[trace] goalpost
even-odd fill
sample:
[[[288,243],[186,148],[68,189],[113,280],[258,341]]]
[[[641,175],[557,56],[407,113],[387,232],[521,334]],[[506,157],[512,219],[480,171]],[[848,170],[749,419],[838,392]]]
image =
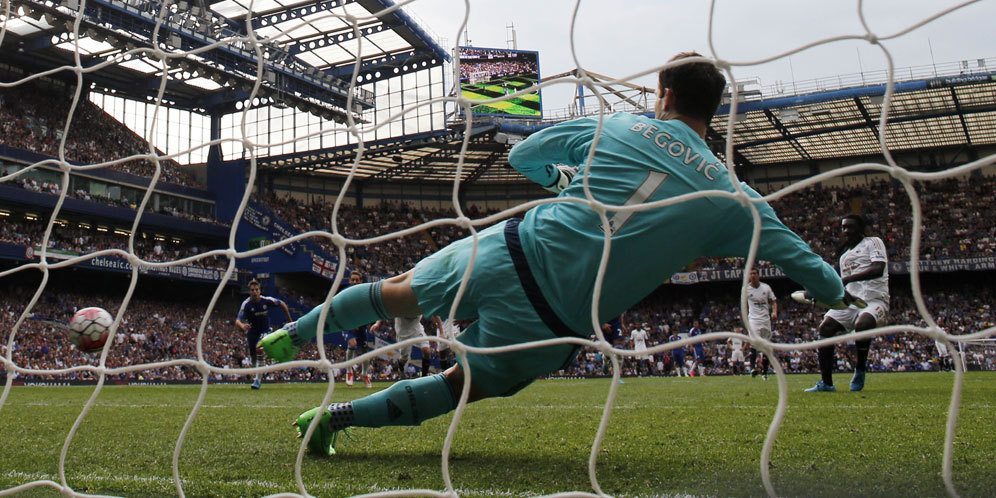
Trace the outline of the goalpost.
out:
[[[996,329],[991,328],[971,335],[955,336],[946,334],[929,313],[922,297],[918,265],[923,216],[913,181],[938,181],[966,174],[996,163],[996,156],[985,157],[948,170],[930,173],[915,172],[898,165],[890,152],[887,129],[895,79],[890,57],[889,78],[881,118],[877,124],[885,162],[855,164],[811,177],[765,197],[765,201],[776,199],[828,179],[860,171],[874,171],[886,173],[901,182],[911,201],[914,232],[911,244],[911,277],[915,301],[926,326],[894,325],[860,333],[800,344],[777,344],[757,336],[726,332],[700,336],[653,347],[637,354],[659,353],[698,342],[734,338],[749,341],[769,357],[776,375],[779,396],[775,414],[770,424],[758,464],[758,470],[768,494],[775,497],[778,493],[770,477],[771,452],[786,413],[788,390],[783,366],[774,352],[814,348],[860,338],[869,338],[892,333],[911,332],[935,338],[952,344],[992,346]],[[96,366],[71,366],[62,369],[45,371],[29,368],[12,360],[13,347],[18,343],[18,332],[46,291],[45,280],[51,270],[69,267],[99,256],[116,256],[127,258],[132,265],[130,284],[111,329],[113,334],[121,333],[120,326],[138,282],[139,266],[162,268],[184,264],[189,260],[176,260],[160,263],[144,261],[135,254],[135,236],[143,215],[152,198],[152,190],[147,188],[138,206],[126,250],[108,249],[68,259],[54,259],[47,247],[55,223],[66,199],[70,174],[137,159],[149,160],[155,164],[153,183],[161,178],[163,163],[175,156],[158,154],[150,145],[150,153],[105,163],[76,166],[64,160],[66,133],[60,133],[59,159],[39,161],[28,168],[0,177],[0,182],[13,181],[28,171],[44,164],[59,166],[61,173],[60,196],[49,219],[40,246],[40,261],[0,273],[0,279],[18,272],[38,271],[44,278],[10,332],[1,366],[9,373],[0,400],[0,414],[12,389],[13,372],[52,375],[86,371],[100,378],[97,386],[68,433],[60,457],[60,481],[32,480],[14,488],[0,490],[0,494],[8,494],[38,487],[49,487],[77,497],[84,494],[71,488],[65,475],[66,456],[78,428],[91,411],[108,375],[147,369],[149,364],[115,368],[107,367],[108,354],[112,354],[113,339],[101,352]],[[237,221],[233,224],[229,247],[204,253],[194,259],[217,257],[228,258],[229,263],[208,307],[195,339],[199,351],[197,359],[172,360],[156,366],[184,365],[198,369],[204,376],[200,394],[176,442],[172,458],[173,481],[178,495],[184,495],[182,476],[179,469],[179,457],[189,430],[199,414],[208,388],[207,374],[250,374],[306,367],[317,368],[329,373],[334,369],[349,367],[384,351],[378,350],[342,363],[334,363],[326,356],[322,334],[317,335],[319,359],[301,360],[258,368],[224,369],[205,360],[202,347],[208,318],[221,296],[225,283],[235,273],[235,259],[259,256],[306,238],[325,238],[337,246],[339,261],[336,277],[324,303],[329,304],[344,275],[347,247],[362,244],[373,244],[412,234],[432,226],[450,224],[466,229],[477,239],[478,231],[500,217],[521,213],[538,204],[559,201],[543,200],[529,202],[487,218],[471,219],[461,210],[458,200],[463,165],[461,160],[452,188],[452,207],[457,213],[457,219],[431,222],[364,241],[353,239],[350,233],[341,232],[334,223],[329,227],[314,227],[314,231],[303,233],[271,245],[238,252],[234,244]],[[734,125],[738,104],[738,87],[733,70],[791,56],[817,44],[833,43],[845,40],[861,40],[877,46],[888,56],[888,50],[879,43],[908,33],[973,2],[965,2],[927,17],[920,22],[893,32],[878,33],[867,29],[862,33],[823,40],[808,46],[794,47],[768,59],[753,61],[734,61],[724,58],[724,54],[712,52],[706,54],[726,75],[733,93],[726,132],[727,167],[731,176],[736,175],[732,166]],[[604,496],[598,477],[597,463],[617,395],[621,356],[636,356],[637,352],[612,348],[598,327],[592,327],[597,339],[593,341],[565,338],[493,349],[490,353],[506,352],[534,347],[568,343],[594,348],[610,355],[613,373],[600,423],[590,449],[588,470],[591,490],[563,490],[564,494]],[[956,371],[948,416],[941,472],[949,495],[958,496],[952,477],[953,444],[961,393],[964,367],[956,361]],[[465,387],[441,452],[444,491],[414,490],[384,494],[398,496],[417,493],[452,497],[456,492],[450,477],[449,461],[452,442],[460,427],[468,393]],[[612,81],[596,81],[579,67],[578,75],[545,81],[526,90],[558,85],[583,86],[596,96],[600,96],[600,87],[606,84],[629,82],[639,77],[656,73],[666,66],[659,64],[641,68],[629,76]],[[372,127],[356,122],[348,112],[346,122],[339,126],[327,120],[319,134],[334,130],[354,134],[359,141],[352,170],[336,201],[334,213],[338,211],[366,147],[367,136],[385,122]],[[454,86],[450,95],[423,102],[420,107],[446,102],[461,106],[466,116],[465,130],[469,132],[474,124],[471,106],[508,100],[511,95],[484,101],[470,101],[459,93],[460,68],[454,63],[452,79]],[[191,55],[153,47],[128,49],[111,62],[120,64],[125,58],[142,54],[163,66],[170,60]],[[270,40],[262,40],[252,30],[220,41],[259,52],[264,41],[279,41],[279,34]],[[84,74],[98,73],[106,64],[85,65],[77,58],[77,64],[61,69],[75,74],[78,82],[72,108],[76,109]],[[755,232],[746,267],[751,268],[756,264],[757,246],[760,235],[758,214],[752,199],[741,190],[736,197],[750,206],[755,220]],[[256,150],[282,144],[256,143],[243,135],[241,143],[249,154],[249,183],[257,181]],[[302,441],[294,466],[298,494],[309,494],[301,475],[301,466],[307,446]],[[374,17],[328,14],[325,18],[345,21],[358,35],[364,23]],[[5,0],[0,11],[4,13],[0,42],[18,14],[11,9],[12,1]],[[467,351],[451,337],[430,339],[447,345],[465,360]],[[87,0],[70,0],[58,5],[69,12],[81,12]],[[605,218],[605,210],[620,206],[605,206],[595,201],[589,191],[586,204]],[[27,83],[44,74],[30,74],[19,80],[0,83],[0,87],[8,88]],[[167,77],[164,70],[155,109],[165,108],[163,95]],[[242,198],[235,219],[241,219],[251,196],[251,187]],[[603,278],[612,243],[606,243],[598,279]],[[637,205],[638,210],[662,207],[676,202],[668,201]],[[335,385],[330,382],[322,402],[323,407],[330,403]],[[414,339],[387,346],[392,349],[412,346]],[[684,201],[707,197],[709,193],[701,192],[687,197]],[[258,81],[252,88],[250,99],[258,96],[260,87]],[[601,292],[597,284],[593,293],[596,306]],[[79,38],[79,19],[70,29]],[[599,97],[603,104],[598,119],[605,118],[605,101]],[[391,116],[391,120],[404,119],[403,111]],[[72,110],[66,120],[66,131],[72,124]],[[351,89],[358,85],[355,73],[351,82]],[[466,133],[464,139],[465,152],[470,133]],[[463,292],[462,287],[453,308],[458,304]],[[256,80],[265,80],[266,76],[260,72]],[[859,1],[857,13],[864,20]],[[592,309],[593,322],[597,321],[597,312]],[[203,143],[198,147],[208,147],[217,143]],[[314,430],[313,425],[305,437],[310,438]],[[362,36],[357,36],[358,45],[364,43]],[[293,139],[307,140],[313,134]],[[410,2],[387,9],[393,11]],[[244,25],[253,26],[249,18]],[[173,4],[165,1],[164,9]],[[744,271],[745,284],[748,272]]]
[[[996,370],[996,338],[985,338],[983,339],[965,340],[959,342],[957,347],[958,355],[962,364],[966,370],[974,370],[991,371]]]

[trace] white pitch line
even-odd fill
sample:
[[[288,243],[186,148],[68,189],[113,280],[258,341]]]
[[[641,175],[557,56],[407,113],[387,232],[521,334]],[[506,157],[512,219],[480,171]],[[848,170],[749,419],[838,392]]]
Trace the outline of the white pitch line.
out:
[[[71,485],[81,482],[132,482],[153,483],[172,486],[174,482],[172,478],[157,476],[136,476],[132,475],[112,476],[104,476],[89,474],[68,474],[67,479]],[[227,485],[245,487],[258,487],[287,492],[296,493],[297,489],[291,484],[280,484],[272,481],[250,480],[200,480],[199,484]],[[454,489],[459,495],[508,497],[522,497],[535,496],[536,492],[515,492],[510,490],[458,488]],[[28,473],[16,471],[7,471],[0,475],[9,479],[26,479],[31,481],[25,482],[48,480],[58,482],[58,476],[54,474],[40,473]],[[309,491],[317,489],[332,490],[337,488],[335,482],[324,482],[320,483],[307,483],[306,487]],[[410,489],[378,486],[368,486],[369,491],[378,493],[403,492]],[[694,498],[693,495],[677,494],[655,494],[651,496],[666,498]],[[186,479],[181,479],[181,484],[186,485],[196,482]],[[651,495],[618,495],[622,497],[638,497]]]
[[[720,409],[762,409],[775,408],[777,404],[773,403],[769,405],[659,405],[649,406],[617,405],[612,409],[690,409],[697,410]],[[826,406],[794,405],[789,404],[787,408],[824,409],[908,409],[912,408],[927,409],[947,409],[947,404],[926,404],[912,405],[904,404],[894,405],[890,404],[884,405],[830,405]],[[505,404],[501,406],[511,409],[526,410],[601,410],[605,407],[599,405],[529,405]],[[969,408],[988,409],[993,406],[989,404],[963,404],[961,408]]]
[[[651,409],[692,409],[696,410],[715,409],[760,409],[775,408],[775,403],[768,405],[657,405],[651,406],[617,405],[612,408],[622,410]],[[889,404],[885,405],[843,405],[818,406],[806,405],[805,409],[908,409],[912,408],[925,409],[947,409],[947,404],[924,404],[910,405],[906,404],[898,405]],[[505,404],[501,406],[511,409],[528,410],[603,410],[603,405],[543,405]],[[201,405],[201,408],[212,409],[231,409],[235,408],[258,409],[299,409],[304,405]],[[176,408],[178,404],[112,404],[98,403],[94,407],[125,408]],[[8,401],[4,406],[46,407],[81,407],[80,403],[62,403],[32,402],[18,403]],[[963,404],[961,408],[980,409],[991,409],[994,405],[974,403],[975,404]],[[803,406],[789,404],[788,408],[800,408]]]
[[[261,409],[281,409],[302,408],[302,405],[201,405],[201,408],[220,409],[238,408]],[[165,403],[157,404],[125,404],[103,403],[96,403],[93,407],[130,408],[160,408],[177,407],[183,405]],[[7,402],[4,406],[28,406],[57,407],[78,407],[83,405],[83,403],[61,403],[31,402],[21,403]],[[185,405],[191,407],[194,405]]]

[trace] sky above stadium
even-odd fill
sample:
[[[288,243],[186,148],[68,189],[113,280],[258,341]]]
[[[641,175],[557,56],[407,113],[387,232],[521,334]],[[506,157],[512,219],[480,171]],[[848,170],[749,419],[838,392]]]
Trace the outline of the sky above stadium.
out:
[[[584,68],[616,79],[655,67],[679,51],[694,50],[711,56],[708,35],[710,2],[677,0],[631,0],[612,2],[582,0],[575,25],[575,44],[578,60]],[[473,47],[509,48],[507,26],[514,23],[518,50],[539,50],[541,76],[558,74],[574,68],[570,48],[570,27],[575,0],[471,0],[468,33],[458,31],[466,8],[464,0],[418,0],[409,7],[449,47],[458,41],[465,46],[467,34]],[[858,1],[829,0],[797,2],[765,0],[719,0],[715,6],[712,38],[717,57],[732,62],[750,62],[768,58],[827,38],[866,33],[858,16]],[[967,61],[974,71],[980,59],[996,57],[996,37],[992,36],[992,20],[996,18],[996,0],[983,0],[958,10],[902,36],[881,43],[890,51],[896,68],[922,67]],[[786,58],[754,66],[733,68],[737,80],[757,78],[762,86],[886,70],[887,62],[881,47],[864,40],[846,40],[811,48]],[[880,37],[890,36],[961,2],[942,0],[867,0],[863,6],[869,29]],[[544,108],[568,107],[572,90],[565,86],[555,91],[544,90]],[[632,81],[650,87],[656,86],[652,75]]]

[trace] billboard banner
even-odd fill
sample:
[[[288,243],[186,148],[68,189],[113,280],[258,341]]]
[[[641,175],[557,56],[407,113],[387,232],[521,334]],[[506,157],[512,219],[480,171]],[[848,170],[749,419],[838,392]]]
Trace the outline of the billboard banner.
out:
[[[175,265],[166,267],[139,266],[139,273],[143,275],[176,278],[187,280],[206,282],[218,282],[224,276],[224,270],[190,265]],[[125,258],[115,255],[101,255],[75,263],[75,267],[122,272],[131,272],[132,264]],[[18,244],[0,243],[0,258],[32,262],[40,260],[40,248],[36,246],[30,246]],[[49,249],[46,253],[46,260],[52,263],[77,257],[82,254],[69,251]],[[241,274],[235,273],[233,279],[239,279]]]
[[[246,206],[243,214],[243,218],[247,223],[256,228],[270,234],[270,240],[279,241],[289,238],[295,235],[295,231],[280,220],[270,215],[265,209],[251,203]],[[297,243],[293,243],[278,248],[282,251],[291,256],[295,254],[297,247]]]
[[[538,52],[487,48],[459,47],[460,65],[460,83],[462,96],[471,100],[485,100],[501,98],[537,84],[540,80]],[[470,111],[476,115],[489,115],[501,117],[542,118],[541,95],[539,89],[495,103],[473,106]]]

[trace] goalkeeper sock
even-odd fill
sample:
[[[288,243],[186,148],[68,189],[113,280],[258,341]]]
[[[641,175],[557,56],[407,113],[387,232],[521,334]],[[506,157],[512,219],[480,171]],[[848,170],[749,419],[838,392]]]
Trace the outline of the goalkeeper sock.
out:
[[[871,343],[871,339],[863,340],[855,341],[856,361],[855,370],[866,371],[867,359],[869,354]]]
[[[835,368],[834,353],[835,346],[834,345],[818,348],[818,356],[819,364],[822,380],[825,386],[832,386],[833,384],[832,376],[834,368]]]
[[[456,408],[458,399],[444,375],[439,374],[428,377],[399,381],[387,389],[351,402],[353,415],[350,425],[362,427],[407,426],[420,425],[422,421],[430,419],[449,412]]]
[[[341,292],[333,298],[330,309],[326,317],[326,333],[354,329],[374,322],[380,319],[389,319],[381,296],[382,281],[354,285]],[[291,334],[293,342],[296,346],[302,346],[317,335],[318,327],[318,319],[322,309],[321,305],[314,308],[297,321],[296,328]]]

